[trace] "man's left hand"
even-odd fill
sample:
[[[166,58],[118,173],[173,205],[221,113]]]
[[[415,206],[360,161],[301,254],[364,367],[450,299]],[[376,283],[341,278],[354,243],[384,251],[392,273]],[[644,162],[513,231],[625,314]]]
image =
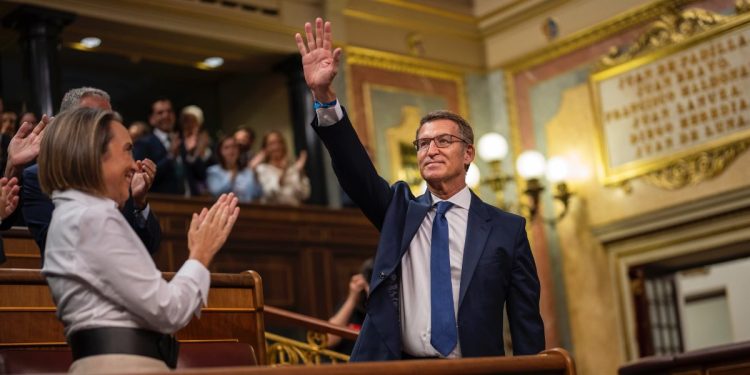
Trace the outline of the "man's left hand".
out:
[[[134,202],[136,208],[141,209],[145,208],[147,203],[146,196],[148,191],[153,183],[156,172],[156,164],[148,158],[141,161],[136,161],[137,169],[133,176],[131,183],[131,189]]]

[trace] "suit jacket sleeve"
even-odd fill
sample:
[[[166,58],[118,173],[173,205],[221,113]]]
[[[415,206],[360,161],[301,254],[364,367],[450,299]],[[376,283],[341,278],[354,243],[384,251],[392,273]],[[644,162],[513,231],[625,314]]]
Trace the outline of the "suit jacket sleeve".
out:
[[[153,254],[159,249],[161,237],[161,231],[159,223],[152,210],[149,210],[149,214],[145,220],[141,217],[136,216],[141,214],[136,212],[132,196],[126,202],[122,210],[123,215],[139,237],[151,255]]]
[[[514,252],[515,256],[511,272],[511,280],[507,303],[507,310],[513,346],[513,355],[530,355],[537,354],[545,349],[544,325],[539,311],[540,285],[533,256],[528,241],[525,228],[525,220],[522,220],[516,239]]]
[[[157,166],[157,171],[152,186],[162,185],[163,181],[174,177],[174,165],[173,160],[168,157],[168,150],[165,149],[157,137],[153,135],[151,135],[146,138],[138,141],[134,144],[133,153],[135,160],[142,160],[149,157]]]
[[[354,201],[373,224],[381,231],[385,213],[390,202],[391,196],[389,183],[379,176],[366,151],[353,128],[344,109],[344,117],[338,122],[329,126],[318,126],[317,117],[313,120],[312,125],[329,152],[332,161],[332,165],[340,184],[349,197]]]
[[[54,207],[52,202],[41,190],[38,179],[38,167],[35,165],[24,170],[23,175],[23,180],[21,192],[23,203],[21,207],[26,224],[35,241],[39,247],[43,259],[47,232]]]

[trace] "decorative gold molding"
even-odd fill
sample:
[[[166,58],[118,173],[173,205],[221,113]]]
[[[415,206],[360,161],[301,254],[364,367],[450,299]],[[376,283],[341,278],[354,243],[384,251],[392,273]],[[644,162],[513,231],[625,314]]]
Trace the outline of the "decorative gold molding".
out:
[[[688,185],[694,185],[703,181],[708,180],[719,175],[742,153],[750,147],[750,140],[742,141],[699,153],[679,160],[661,169],[642,176],[643,181],[650,185],[665,189],[672,190],[681,188]]]
[[[603,56],[590,76],[591,95],[597,126],[599,155],[598,159],[599,171],[606,186],[619,186],[637,178],[642,178],[643,182],[663,189],[672,190],[699,183],[717,176],[723,172],[739,154],[747,150],[749,141],[747,132],[736,133],[659,158],[655,160],[639,160],[629,161],[627,166],[610,167],[608,159],[608,152],[602,122],[601,105],[598,82],[613,78],[618,75],[659,60],[672,54],[698,45],[723,34],[750,25],[750,7],[742,6],[749,0],[743,0],[736,3],[737,15],[725,16],[702,9],[696,8],[665,14],[655,21],[629,46],[623,48],[613,47],[607,55]]]
[[[344,52],[347,57],[347,64],[368,66],[391,71],[406,73],[435,78],[452,80],[458,78],[463,79],[463,74],[472,70],[455,65],[434,62],[430,60],[409,56],[354,46],[344,46]]]
[[[308,331],[307,336],[307,343],[305,343],[268,332],[264,333],[268,342],[267,349],[267,363],[272,366],[297,365],[317,365],[321,364],[323,359],[327,359],[329,363],[348,362],[350,356],[327,349],[326,345],[328,339],[327,334],[318,332]]]
[[[703,9],[693,8],[678,14],[673,13],[662,15],[659,20],[654,22],[630,47],[623,49],[613,46],[608,54],[603,57],[599,63],[599,69],[610,67],[633,59],[648,52],[670,45],[680,43],[693,36],[719,25],[726,23],[731,17],[720,15]]]
[[[486,37],[510,29],[515,26],[548,12],[570,1],[571,0],[550,0],[531,7],[527,10],[520,11],[519,13],[508,18],[502,18],[480,30],[481,36]]]
[[[579,31],[550,44],[542,49],[530,53],[506,63],[491,68],[491,70],[500,68],[513,74],[556,58],[604,39],[624,30],[657,18],[664,13],[673,12],[677,9],[696,0],[661,0],[639,7],[591,27]]]
[[[476,19],[472,16],[464,15],[454,12],[434,7],[416,3],[408,2],[401,0],[375,0],[376,2],[414,11],[450,19],[460,22],[470,24],[476,24]],[[515,0],[519,2],[524,0]]]
[[[342,12],[343,15],[349,18],[400,28],[409,31],[419,30],[440,35],[449,35],[476,41],[481,41],[483,36],[473,27],[470,29],[464,30],[460,30],[450,27],[446,27],[437,23],[433,23],[419,22],[414,20],[400,19],[388,16],[384,16],[353,9],[344,9]]]
[[[464,76],[469,70],[453,65],[438,63],[418,58],[353,46],[345,46],[344,50],[347,66],[357,65],[375,68],[389,71],[410,74],[419,76],[446,80],[455,82],[457,86],[457,98],[459,106],[459,110],[462,115],[468,116],[468,108],[466,100]],[[351,75],[347,74],[347,85],[351,85]],[[348,101],[353,102],[354,97],[348,97]],[[354,95],[353,89],[346,91]],[[352,72],[347,67],[346,73]]]

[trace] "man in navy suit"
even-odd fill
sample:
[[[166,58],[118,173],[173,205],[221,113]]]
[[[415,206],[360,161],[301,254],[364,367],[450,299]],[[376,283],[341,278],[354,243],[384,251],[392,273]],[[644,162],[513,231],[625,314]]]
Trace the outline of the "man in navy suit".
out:
[[[295,36],[302,60],[306,82],[314,97],[317,117],[312,124],[330,153],[334,169],[343,188],[381,232],[376,255],[366,318],[351,357],[352,361],[392,360],[416,358],[453,358],[504,355],[503,338],[503,306],[507,311],[515,355],[536,354],[545,348],[543,323],[539,311],[540,285],[525,230],[525,220],[484,203],[465,185],[466,170],[474,158],[473,131],[464,118],[446,111],[431,112],[421,120],[414,143],[421,175],[427,183],[428,191],[420,197],[414,197],[406,183],[398,182],[391,186],[378,175],[332,88],[332,82],[337,72],[341,50],[332,48],[330,23],[318,18],[314,37],[310,23],[305,24],[306,44],[300,33]]]
[[[148,206],[146,196],[156,171],[156,166],[151,160],[146,159],[137,161],[138,169],[134,175],[131,186],[131,197],[121,209],[123,215],[139,236],[150,253],[156,252],[160,246],[161,231],[158,221]],[[27,226],[40,249],[43,258],[47,232],[54,207],[52,202],[47,195],[42,192],[38,180],[38,165],[36,164],[22,170],[21,209]],[[65,95],[60,108],[61,111],[82,107],[90,107],[111,110],[110,97],[104,90],[88,87],[69,90]],[[17,152],[13,159],[14,166],[8,166],[12,170],[19,170],[20,166],[35,159],[38,152],[38,146],[34,155],[29,154],[22,158]],[[47,120],[43,120],[34,130],[40,138]],[[38,130],[41,125],[42,129]]]
[[[158,98],[152,104],[149,121],[153,129],[152,133],[134,143],[134,155],[135,159],[148,158],[155,161],[157,168],[157,173],[151,189],[152,192],[187,196],[200,194],[199,182],[205,181],[206,167],[202,159],[191,155],[187,152],[181,135],[176,131],[175,126],[176,119],[171,100],[164,98]]]

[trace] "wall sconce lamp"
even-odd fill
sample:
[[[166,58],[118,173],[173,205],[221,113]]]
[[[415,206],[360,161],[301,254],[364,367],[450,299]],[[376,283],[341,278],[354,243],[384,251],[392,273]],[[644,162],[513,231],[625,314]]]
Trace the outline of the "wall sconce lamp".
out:
[[[519,212],[525,209],[528,213],[527,218],[531,220],[535,219],[539,213],[540,197],[545,188],[540,180],[545,176],[550,183],[555,184],[555,191],[553,198],[561,202],[563,209],[555,218],[544,220],[553,225],[567,214],[569,202],[572,195],[565,181],[568,176],[569,170],[567,161],[561,157],[553,157],[548,162],[540,152],[533,150],[527,150],[520,154],[516,161],[516,173],[526,181],[526,187],[524,194],[528,200],[528,204],[520,204]],[[480,158],[489,164],[491,174],[481,179],[481,183],[489,186],[495,193],[498,206],[503,209],[510,210],[504,199],[504,191],[506,184],[513,181],[513,177],[502,170],[502,160],[508,155],[508,144],[504,137],[497,133],[489,133],[481,136],[477,144],[477,150]]]

